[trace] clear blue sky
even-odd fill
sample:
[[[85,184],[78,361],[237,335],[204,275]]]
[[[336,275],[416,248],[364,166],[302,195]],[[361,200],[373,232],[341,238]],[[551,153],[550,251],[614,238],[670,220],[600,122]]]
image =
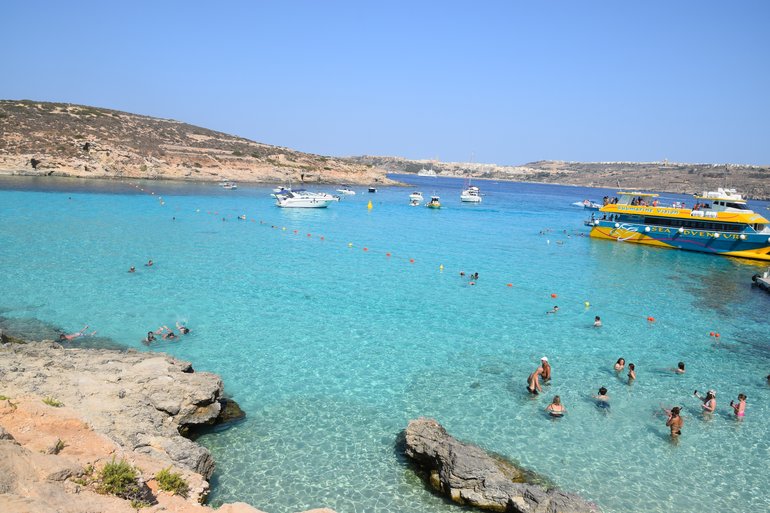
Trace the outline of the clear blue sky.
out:
[[[179,120],[264,142],[325,155],[394,155],[445,160],[518,164],[540,159],[717,162],[770,164],[770,1],[695,1],[553,0],[466,2],[336,1],[161,1],[97,2],[6,0],[0,10],[0,98],[72,102]]]

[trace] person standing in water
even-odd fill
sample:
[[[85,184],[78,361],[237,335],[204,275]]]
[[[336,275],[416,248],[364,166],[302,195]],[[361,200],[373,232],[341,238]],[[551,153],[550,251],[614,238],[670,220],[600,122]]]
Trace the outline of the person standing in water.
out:
[[[622,371],[625,367],[625,359],[621,357],[622,358],[619,358],[614,366],[614,370],[618,373]]]
[[[546,411],[548,412],[550,416],[555,417],[562,417],[566,413],[566,409],[561,403],[560,396],[556,395],[553,399],[551,404],[546,407]]]
[[[666,423],[666,426],[670,428],[670,434],[672,439],[677,439],[681,434],[681,430],[683,426],[683,420],[680,414],[680,407],[674,407],[670,410],[664,410],[668,415]]]
[[[543,356],[541,359],[541,364],[542,372],[541,374],[544,384],[549,384],[551,377],[551,367],[547,357]]]
[[[527,389],[530,394],[534,395],[538,395],[542,390],[539,379],[543,371],[543,367],[538,367],[533,373],[529,375],[527,382]]]
[[[635,366],[633,363],[630,363],[628,367],[629,367],[628,378],[628,383],[630,384],[636,379]]]
[[[708,390],[708,391],[705,397],[701,397],[697,390],[694,391],[694,396],[702,400],[703,401],[702,408],[704,413],[713,413],[716,409],[716,392],[713,390]]]
[[[745,416],[745,412],[747,396],[741,392],[738,396],[738,402],[730,401],[730,406],[733,408],[735,416],[740,419]]]

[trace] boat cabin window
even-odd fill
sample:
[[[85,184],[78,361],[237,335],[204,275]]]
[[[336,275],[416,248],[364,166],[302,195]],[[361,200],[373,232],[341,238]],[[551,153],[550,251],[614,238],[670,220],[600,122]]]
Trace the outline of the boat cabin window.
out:
[[[731,208],[741,210],[748,210],[748,208],[745,204],[741,203],[737,203],[719,200],[714,202],[714,206],[715,205],[725,208]]]
[[[682,227],[687,229],[726,232],[741,232],[745,227],[745,225],[736,223],[728,223],[705,221],[692,219],[664,218],[652,217],[648,216],[644,218],[644,224],[656,226],[672,227],[677,228]]]

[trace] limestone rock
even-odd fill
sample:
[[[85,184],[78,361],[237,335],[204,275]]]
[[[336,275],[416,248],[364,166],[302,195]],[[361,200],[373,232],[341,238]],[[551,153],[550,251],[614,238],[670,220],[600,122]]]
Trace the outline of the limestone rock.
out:
[[[422,418],[410,421],[405,433],[405,454],[416,462],[429,476],[429,481],[433,488],[448,496],[455,502],[488,510],[511,513],[594,513],[599,511],[599,507],[573,494],[547,488],[541,484],[531,483],[531,474],[501,458],[490,455],[478,447],[460,442],[447,433],[439,423],[432,419]]]

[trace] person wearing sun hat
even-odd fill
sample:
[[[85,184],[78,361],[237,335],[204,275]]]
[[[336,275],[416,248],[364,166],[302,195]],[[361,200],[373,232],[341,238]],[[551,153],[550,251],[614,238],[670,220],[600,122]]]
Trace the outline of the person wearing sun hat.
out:
[[[551,376],[551,372],[552,370],[547,357],[543,356],[541,359],[541,366],[543,370],[541,375],[543,380],[544,384],[550,384]]]
[[[697,390],[693,391],[695,396],[703,401],[702,408],[704,413],[713,413],[716,409],[716,391],[712,389],[709,389],[705,397],[701,397]]]

